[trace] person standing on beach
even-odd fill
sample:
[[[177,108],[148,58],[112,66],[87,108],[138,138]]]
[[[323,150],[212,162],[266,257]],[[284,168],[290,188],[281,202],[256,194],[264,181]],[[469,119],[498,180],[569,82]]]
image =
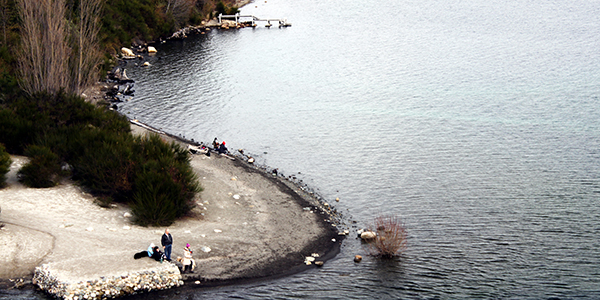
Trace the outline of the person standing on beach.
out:
[[[164,253],[166,257],[167,261],[171,261],[171,255],[172,249],[173,239],[170,233],[169,234],[169,229],[167,228],[161,239],[161,243],[163,247]]]

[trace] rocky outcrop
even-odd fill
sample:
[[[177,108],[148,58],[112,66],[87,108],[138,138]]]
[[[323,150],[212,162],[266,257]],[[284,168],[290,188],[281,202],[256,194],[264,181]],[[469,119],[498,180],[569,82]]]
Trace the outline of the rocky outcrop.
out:
[[[58,298],[67,300],[78,299],[103,299],[120,297],[155,290],[162,290],[183,285],[182,277],[179,270],[175,264],[165,263],[155,268],[134,272],[111,276],[103,276],[74,282],[64,278],[55,270],[50,266],[46,264],[36,268],[32,282],[37,285],[44,291],[53,296]]]

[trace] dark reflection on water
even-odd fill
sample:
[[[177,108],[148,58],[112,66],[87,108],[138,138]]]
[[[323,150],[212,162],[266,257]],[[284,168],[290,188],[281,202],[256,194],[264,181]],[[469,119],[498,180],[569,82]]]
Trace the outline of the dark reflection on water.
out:
[[[172,133],[208,142],[216,137],[289,175],[293,174],[309,184],[346,215],[353,231],[368,224],[379,214],[401,215],[409,233],[408,247],[403,257],[386,262],[368,256],[360,263],[353,263],[354,254],[366,254],[359,241],[351,237],[345,241],[341,253],[322,267],[280,279],[216,288],[196,289],[139,296],[133,299],[341,299],[425,299],[486,298],[520,299],[561,298],[600,298],[600,149],[600,58],[592,49],[599,49],[600,6],[597,2],[465,1],[391,1],[382,6],[378,1],[347,2],[306,0],[294,1],[272,0],[244,7],[243,12],[263,16],[288,17],[293,27],[218,32],[157,46],[159,51],[147,69],[130,65],[127,72],[136,82],[136,97],[120,106],[123,113]],[[36,299],[27,293],[22,299]]]

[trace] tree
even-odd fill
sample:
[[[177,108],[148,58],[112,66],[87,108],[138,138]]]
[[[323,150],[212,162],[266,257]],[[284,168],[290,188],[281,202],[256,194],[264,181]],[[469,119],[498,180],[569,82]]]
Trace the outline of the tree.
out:
[[[21,27],[21,35],[22,47],[19,57],[19,64],[22,77],[22,88],[31,95],[37,92],[46,92],[54,94],[62,89],[80,94],[81,90],[93,82],[98,73],[97,67],[101,61],[98,38],[102,5],[103,0],[80,0],[78,4],[78,21],[70,32],[67,19],[67,6],[65,0],[18,0],[19,10],[22,22]]]
[[[81,94],[82,89],[93,83],[97,77],[98,73],[98,67],[101,62],[100,47],[98,36],[100,29],[100,20],[103,4],[103,0],[81,0],[79,4],[79,15],[78,30],[74,33],[77,38],[77,45],[78,53],[76,57],[76,65],[73,69],[74,73],[74,83],[73,90],[77,95]]]
[[[19,0],[18,4],[22,22],[21,27],[21,35],[22,47],[19,57],[19,64],[22,77],[22,87],[29,94],[44,91],[55,93],[68,86],[69,77],[68,66],[70,51],[68,44],[68,28],[65,16],[66,8],[64,0]]]

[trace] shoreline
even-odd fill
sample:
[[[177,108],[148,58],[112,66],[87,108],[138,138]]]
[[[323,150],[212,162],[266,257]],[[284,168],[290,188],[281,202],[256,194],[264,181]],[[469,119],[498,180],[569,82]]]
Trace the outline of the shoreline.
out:
[[[313,267],[304,264],[303,257],[317,252],[320,256],[319,260],[325,261],[336,256],[343,238],[333,224],[338,222],[335,212],[321,202],[318,197],[285,178],[269,174],[266,169],[249,164],[240,157],[230,159],[213,154],[210,158],[201,154],[192,156],[192,165],[206,191],[198,195],[198,209],[193,212],[192,216],[178,221],[170,227],[175,239],[173,256],[178,257],[183,240],[193,245],[194,256],[199,266],[194,275],[185,275],[181,278],[185,283],[182,287],[199,287],[194,283],[199,280],[202,286],[211,287],[273,279],[301,272]],[[87,268],[104,260],[123,259],[122,267],[145,270],[157,264],[146,260],[141,268],[132,258],[133,253],[146,247],[150,241],[157,242],[162,231],[157,228],[144,228],[132,224],[124,215],[130,210],[126,207],[119,205],[110,209],[104,209],[94,203],[95,199],[70,182],[48,189],[28,189],[16,181],[16,171],[24,162],[24,157],[13,157],[8,186],[0,191],[0,204],[3,208],[0,221],[8,224],[0,232],[0,238],[14,253],[0,260],[3,266],[8,266],[6,260],[12,259],[17,267],[0,272],[0,288],[38,288],[30,283],[33,269],[42,264],[54,264],[59,273],[69,273],[67,277],[83,279],[107,275],[111,270],[101,269],[75,276],[70,269]],[[51,240],[44,245],[35,245],[34,250],[45,255],[37,256],[34,262],[14,262],[15,258],[25,254],[17,245],[36,244],[30,239],[6,242],[6,234],[25,229],[29,236],[33,230],[41,232]],[[65,206],[81,216],[96,215],[96,220],[112,220],[105,224],[100,224],[88,219],[81,222],[101,228],[88,230],[75,222],[76,216],[60,214],[53,210],[61,210],[60,198],[66,198]],[[102,244],[104,239],[120,238],[123,245],[114,249]],[[132,122],[131,128],[134,134],[148,134],[153,128],[143,128]],[[161,133],[162,138],[187,145],[191,143],[173,135]],[[85,245],[83,253],[69,253],[69,245]],[[43,211],[24,211],[23,201],[28,203],[24,206],[39,206]],[[79,237],[69,236],[67,242],[63,232],[76,230]],[[241,199],[231,204],[231,193],[239,192]],[[203,244],[214,250],[206,254],[199,251]],[[65,253],[70,254],[68,263],[60,264]],[[211,227],[217,227],[224,233],[216,234],[216,229],[211,232]],[[244,228],[239,228],[240,218],[245,221]],[[267,215],[266,219],[258,220],[256,215]],[[17,212],[21,215],[11,219],[11,215]],[[197,232],[202,232],[202,238],[193,235]],[[118,226],[131,228],[122,231]],[[84,207],[77,208],[71,201]],[[248,247],[242,252],[239,248]]]

